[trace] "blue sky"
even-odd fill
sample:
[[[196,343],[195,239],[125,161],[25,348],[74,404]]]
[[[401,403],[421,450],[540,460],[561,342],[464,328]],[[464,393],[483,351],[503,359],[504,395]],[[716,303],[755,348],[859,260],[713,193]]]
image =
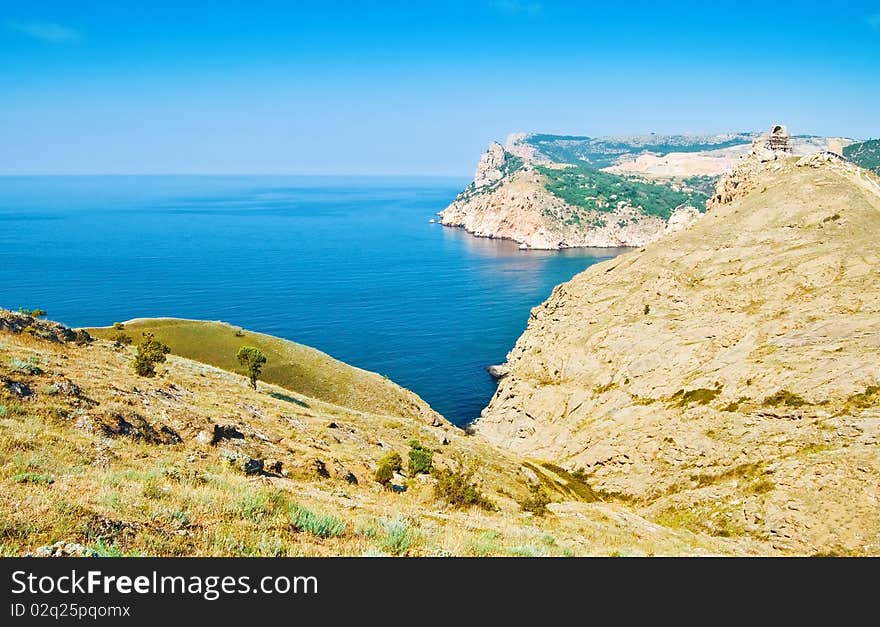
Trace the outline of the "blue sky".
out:
[[[472,0],[460,2],[284,2],[253,0],[246,2],[56,2],[0,1],[0,173],[141,173],[470,174],[488,142],[518,130],[593,135],[650,132],[705,132],[764,129],[773,121],[784,121],[793,132],[864,137],[880,137],[880,2],[566,2],[551,0]]]

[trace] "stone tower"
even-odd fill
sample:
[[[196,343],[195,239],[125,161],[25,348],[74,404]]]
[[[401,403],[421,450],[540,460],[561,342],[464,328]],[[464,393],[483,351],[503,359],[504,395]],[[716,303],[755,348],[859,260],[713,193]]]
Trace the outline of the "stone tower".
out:
[[[793,150],[791,138],[785,126],[780,124],[773,124],[771,128],[766,140],[767,142],[766,147],[773,151],[778,152],[791,153]]]

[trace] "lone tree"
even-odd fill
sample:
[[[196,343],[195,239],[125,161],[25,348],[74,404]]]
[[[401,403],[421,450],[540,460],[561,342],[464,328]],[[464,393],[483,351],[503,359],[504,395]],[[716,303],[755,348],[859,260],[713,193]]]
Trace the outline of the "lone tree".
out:
[[[247,375],[254,390],[257,390],[257,381],[261,374],[262,366],[267,362],[267,358],[257,347],[246,346],[239,349],[236,357],[240,364],[245,367]]]
[[[166,361],[166,354],[170,352],[169,347],[155,339],[153,334],[148,332],[143,332],[143,340],[137,345],[137,352],[133,364],[136,373],[141,376],[148,377],[152,377],[156,375],[155,365]]]

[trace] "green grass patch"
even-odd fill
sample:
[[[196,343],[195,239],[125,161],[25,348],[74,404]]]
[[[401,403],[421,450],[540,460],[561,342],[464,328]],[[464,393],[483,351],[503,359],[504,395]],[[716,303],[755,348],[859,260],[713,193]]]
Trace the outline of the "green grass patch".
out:
[[[334,516],[315,513],[308,509],[298,504],[294,504],[290,506],[289,513],[291,524],[294,529],[301,532],[305,532],[320,538],[326,538],[342,536],[345,532],[346,528],[346,524]]]
[[[29,472],[15,474],[11,479],[15,483],[24,483],[42,485],[47,485],[55,483],[55,479],[52,475]]]
[[[412,526],[408,520],[398,515],[398,517],[388,520],[383,520],[381,524],[383,530],[380,542],[380,546],[382,550],[392,555],[404,555],[414,543],[415,539],[415,533]]]

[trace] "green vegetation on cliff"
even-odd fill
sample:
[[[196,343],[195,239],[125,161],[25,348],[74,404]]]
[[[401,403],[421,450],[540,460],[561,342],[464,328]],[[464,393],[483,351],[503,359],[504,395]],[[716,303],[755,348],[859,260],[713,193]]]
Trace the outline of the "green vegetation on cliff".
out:
[[[677,191],[669,184],[643,182],[635,179],[607,173],[580,166],[557,169],[537,165],[536,169],[547,178],[546,189],[569,204],[591,210],[611,212],[615,209],[618,202],[624,202],[634,207],[640,207],[643,213],[668,220],[675,208],[681,205],[690,205],[702,210],[708,197],[705,193],[694,191]]]
[[[849,160],[864,168],[871,170],[880,175],[880,139],[874,139],[863,142],[852,144],[844,148],[843,153]]]
[[[579,165],[587,164],[596,168],[602,168],[615,164],[622,155],[636,155],[646,152],[665,154],[672,152],[695,152],[721,149],[749,143],[752,138],[747,134],[738,134],[724,139],[711,136],[663,135],[594,138],[583,136],[569,136],[545,134],[533,134],[525,137],[524,142],[536,149],[537,153],[555,163],[563,163]]]

